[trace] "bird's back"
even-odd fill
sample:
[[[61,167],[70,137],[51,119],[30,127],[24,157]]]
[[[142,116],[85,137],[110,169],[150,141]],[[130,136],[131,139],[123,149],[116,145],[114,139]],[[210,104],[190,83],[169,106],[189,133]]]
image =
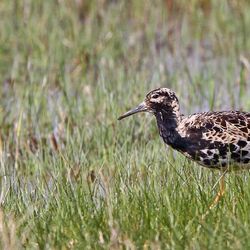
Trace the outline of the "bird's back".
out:
[[[178,127],[179,136],[173,146],[175,148],[190,158],[207,167],[216,168],[224,167],[230,165],[234,167],[243,167],[249,165],[250,167],[250,113],[235,111],[222,111],[220,112],[215,112],[197,113],[182,119]]]

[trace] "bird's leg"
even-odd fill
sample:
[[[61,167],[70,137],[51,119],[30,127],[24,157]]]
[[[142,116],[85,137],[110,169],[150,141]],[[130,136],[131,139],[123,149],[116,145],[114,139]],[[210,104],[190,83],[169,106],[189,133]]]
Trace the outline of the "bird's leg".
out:
[[[215,198],[212,203],[209,207],[209,209],[212,209],[220,200],[223,195],[224,195],[225,191],[225,175],[227,171],[223,171],[221,177],[220,175],[219,184],[219,190]]]

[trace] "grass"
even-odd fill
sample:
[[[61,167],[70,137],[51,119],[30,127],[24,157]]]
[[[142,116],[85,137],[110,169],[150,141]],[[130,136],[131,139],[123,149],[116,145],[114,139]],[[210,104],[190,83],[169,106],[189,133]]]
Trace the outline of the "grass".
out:
[[[250,217],[249,212],[250,190],[249,175],[247,171],[228,175],[226,179],[226,195],[217,207],[204,216],[217,188],[212,188],[218,179],[218,173],[201,168],[170,149],[166,149],[159,137],[154,119],[149,115],[140,115],[118,123],[117,116],[141,102],[147,92],[155,87],[164,86],[174,89],[179,97],[182,110],[184,114],[211,109],[250,109],[249,88],[250,6],[247,1],[182,1],[103,1],[32,0],[10,1],[5,0],[0,2],[0,81],[2,85],[0,92],[0,177],[0,240],[2,249],[137,249],[249,249]]]

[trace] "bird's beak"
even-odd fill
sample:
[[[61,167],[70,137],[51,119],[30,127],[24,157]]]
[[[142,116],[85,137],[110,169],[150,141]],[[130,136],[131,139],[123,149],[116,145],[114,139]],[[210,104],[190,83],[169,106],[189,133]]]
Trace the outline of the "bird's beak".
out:
[[[148,109],[145,102],[143,102],[136,107],[136,108],[130,110],[124,114],[119,117],[118,120],[120,120],[136,113],[142,112],[146,112]]]

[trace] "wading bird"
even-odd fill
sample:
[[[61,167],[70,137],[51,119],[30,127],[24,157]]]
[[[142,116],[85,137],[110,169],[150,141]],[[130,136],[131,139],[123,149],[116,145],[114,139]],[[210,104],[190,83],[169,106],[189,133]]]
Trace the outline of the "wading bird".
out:
[[[232,169],[242,169],[250,167],[250,113],[235,111],[226,111],[197,113],[187,116],[180,114],[180,108],[178,99],[173,91],[167,88],[158,88],[148,93],[144,101],[134,109],[127,112],[117,119],[120,120],[131,115],[141,112],[151,112],[156,118],[160,135],[165,143],[194,161],[203,166],[212,169],[218,169],[222,171],[220,182],[220,189],[210,207],[211,208],[218,202],[223,195],[225,191],[224,177],[225,173]]]

